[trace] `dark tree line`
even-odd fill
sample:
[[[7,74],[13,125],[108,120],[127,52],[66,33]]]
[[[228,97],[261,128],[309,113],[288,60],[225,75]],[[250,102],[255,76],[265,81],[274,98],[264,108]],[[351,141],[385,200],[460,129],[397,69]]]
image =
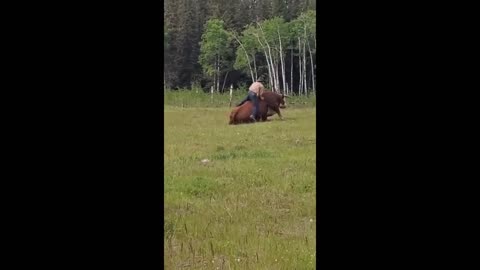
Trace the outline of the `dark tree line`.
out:
[[[315,1],[308,0],[164,0],[164,30],[165,46],[164,55],[165,87],[170,89],[181,88],[189,88],[196,85],[208,90],[212,87],[217,91],[225,90],[231,84],[237,87],[251,83],[253,79],[262,74],[266,75],[268,87],[282,92],[306,94],[314,89],[316,84],[314,75],[316,46],[315,27]]]

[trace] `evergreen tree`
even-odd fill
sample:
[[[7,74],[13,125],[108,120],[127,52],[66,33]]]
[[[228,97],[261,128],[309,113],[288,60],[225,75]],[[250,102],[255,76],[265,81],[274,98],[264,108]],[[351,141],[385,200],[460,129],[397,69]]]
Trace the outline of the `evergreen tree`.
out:
[[[316,22],[315,1],[309,0],[238,0],[234,1],[222,0],[164,0],[164,68],[165,86],[169,88],[178,88],[189,87],[200,82],[206,87],[210,81],[217,91],[221,91],[231,75],[235,74],[232,83],[238,84],[242,82],[248,84],[264,73],[269,79],[267,84],[277,90],[285,92],[309,93],[315,86]]]

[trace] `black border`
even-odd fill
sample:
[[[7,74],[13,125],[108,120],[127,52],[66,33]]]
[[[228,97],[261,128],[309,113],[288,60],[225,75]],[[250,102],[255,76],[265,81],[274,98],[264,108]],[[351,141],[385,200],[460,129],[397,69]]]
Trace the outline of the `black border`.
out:
[[[13,108],[9,117],[20,124],[11,129],[19,134],[12,153],[21,158],[21,168],[13,172],[21,178],[14,182],[20,191],[14,199],[16,228],[14,243],[25,243],[20,248],[32,262],[52,266],[68,265],[145,268],[163,266],[163,196],[163,173],[163,114],[162,67],[162,5],[153,4],[96,3],[88,6],[23,7],[11,24],[17,26],[19,35],[11,38],[20,45],[7,51],[13,58],[10,69],[22,73],[13,82],[15,91],[5,91],[22,106]],[[458,78],[453,70],[460,65],[445,61],[442,56],[465,49],[451,46],[459,36],[449,34],[444,19],[453,20],[446,10],[439,12],[433,5],[414,3],[407,7],[394,4],[343,3],[317,3],[319,46],[317,57],[318,76],[317,113],[317,266],[371,266],[408,265],[419,259],[432,263],[432,257],[417,255],[427,251],[439,251],[439,242],[431,232],[445,223],[436,216],[427,215],[432,202],[442,201],[428,189],[432,185],[422,177],[441,177],[446,168],[427,164],[439,161],[438,145],[449,142],[437,134],[449,131],[437,127],[438,115],[455,109],[432,98],[451,93]]]
[[[89,5],[65,4],[54,9],[46,6],[22,13],[25,24],[18,31],[26,38],[22,43],[28,46],[12,53],[15,62],[21,64],[26,72],[22,74],[24,84],[15,91],[19,96],[10,100],[21,100],[21,107],[12,111],[23,111],[17,122],[22,124],[22,140],[14,150],[25,162],[21,169],[23,181],[17,182],[22,193],[14,200],[23,202],[17,212],[25,219],[12,244],[24,243],[20,247],[25,262],[63,268],[69,266],[143,269],[163,267],[163,51],[163,6],[160,2],[147,4],[121,3],[97,3]]]

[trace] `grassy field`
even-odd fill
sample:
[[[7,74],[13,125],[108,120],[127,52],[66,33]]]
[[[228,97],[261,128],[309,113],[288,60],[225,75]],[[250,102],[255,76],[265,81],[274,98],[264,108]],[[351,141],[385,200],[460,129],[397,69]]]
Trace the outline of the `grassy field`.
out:
[[[224,100],[213,106],[207,105],[212,100],[196,101],[177,93],[177,99],[165,96],[165,131],[164,212],[165,216],[164,259],[165,269],[315,269],[316,244],[315,231],[316,218],[315,213],[315,108],[310,101],[281,110],[285,120],[281,121],[275,114],[269,122],[232,126],[227,124],[230,110]],[[179,106],[178,97],[183,100],[183,104],[190,102],[193,108]]]

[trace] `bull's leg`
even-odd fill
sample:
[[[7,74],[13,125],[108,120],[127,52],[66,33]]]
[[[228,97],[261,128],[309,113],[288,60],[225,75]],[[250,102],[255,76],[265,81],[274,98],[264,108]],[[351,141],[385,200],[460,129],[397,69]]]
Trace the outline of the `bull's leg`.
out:
[[[275,113],[269,106],[267,113],[267,117],[271,116],[275,114]]]
[[[283,118],[280,111],[279,107],[276,107],[272,108],[279,116],[280,119],[283,120]]]

